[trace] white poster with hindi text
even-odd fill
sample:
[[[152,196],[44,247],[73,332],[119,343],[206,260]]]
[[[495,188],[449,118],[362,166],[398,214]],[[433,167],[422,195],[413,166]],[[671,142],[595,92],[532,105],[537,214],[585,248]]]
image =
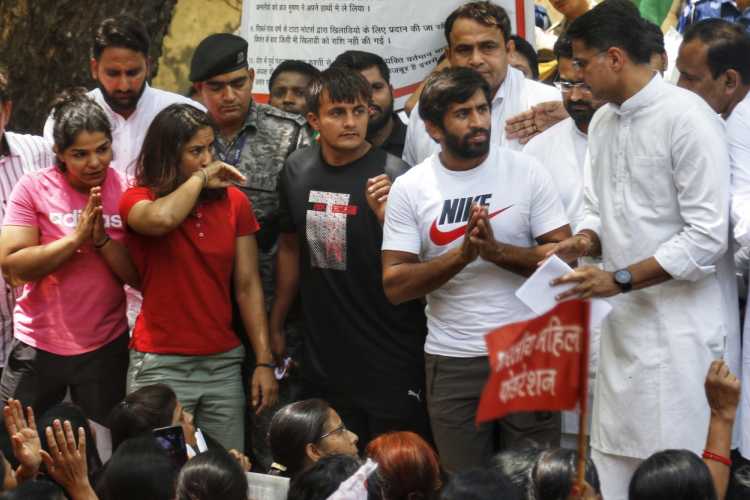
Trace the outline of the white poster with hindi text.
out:
[[[444,21],[449,14],[466,0],[278,0],[274,1],[244,0],[240,33],[249,43],[249,64],[255,70],[254,95],[259,102],[266,102],[268,97],[268,80],[275,67],[284,60],[291,59],[303,60],[322,70],[328,67],[337,55],[347,50],[361,50],[375,53],[383,57],[390,69],[397,109],[401,108],[406,99],[434,67],[445,48]],[[533,43],[534,25],[534,5],[532,0],[495,0],[507,10],[515,33],[525,37]]]

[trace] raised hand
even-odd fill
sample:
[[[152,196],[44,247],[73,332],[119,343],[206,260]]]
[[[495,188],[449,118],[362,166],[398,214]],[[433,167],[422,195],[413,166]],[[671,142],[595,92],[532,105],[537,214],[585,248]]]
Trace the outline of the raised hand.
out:
[[[20,401],[13,399],[9,399],[7,405],[3,408],[5,426],[10,438],[13,454],[21,465],[16,476],[27,478],[35,476],[42,462],[41,450],[42,451],[41,441],[38,434],[32,407],[27,407],[25,416]]]
[[[392,182],[386,174],[382,174],[367,180],[367,185],[365,194],[367,202],[372,211],[374,212],[381,224],[384,222],[386,203],[392,184]]]
[[[740,397],[740,382],[734,374],[732,374],[727,365],[723,360],[714,360],[708,371],[705,381],[705,390],[711,413],[716,416],[728,421],[734,421],[739,403]]]
[[[48,453],[42,450],[42,458],[47,468],[47,472],[56,482],[62,486],[73,500],[92,500],[97,498],[91,487],[88,477],[85,432],[81,426],[78,430],[78,443],[76,443],[72,427],[69,421],[62,423],[56,419],[51,427],[47,427],[45,431],[47,441],[50,452]]]
[[[521,144],[527,143],[530,139],[551,126],[568,117],[568,114],[561,101],[550,101],[541,103],[528,110],[506,120],[505,131],[508,139],[518,139]]]

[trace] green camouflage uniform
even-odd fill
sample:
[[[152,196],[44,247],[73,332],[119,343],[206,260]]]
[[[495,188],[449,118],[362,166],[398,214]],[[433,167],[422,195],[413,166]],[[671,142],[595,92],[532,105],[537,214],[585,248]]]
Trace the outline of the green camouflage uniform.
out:
[[[286,158],[296,149],[310,145],[312,138],[305,119],[299,115],[291,114],[268,105],[252,102],[243,128],[234,140],[229,143],[217,133],[215,147],[218,158],[235,166],[247,179],[245,186],[238,186],[251,201],[255,215],[261,227],[256,236],[259,249],[259,269],[266,305],[269,310],[274,296],[275,284],[275,257],[277,248],[279,195],[277,182]],[[264,471],[272,462],[265,438],[273,411],[267,410],[253,420],[253,425],[247,434],[252,437],[252,452],[257,470]],[[294,357],[301,351],[302,328],[299,321],[291,320],[286,326],[287,352]],[[279,406],[296,399],[296,395],[299,391],[298,385],[286,378],[279,386]],[[235,329],[244,336],[241,320],[235,315]],[[248,370],[254,365],[254,358],[248,364]],[[252,349],[246,349],[252,358]],[[250,377],[249,371],[244,374]]]

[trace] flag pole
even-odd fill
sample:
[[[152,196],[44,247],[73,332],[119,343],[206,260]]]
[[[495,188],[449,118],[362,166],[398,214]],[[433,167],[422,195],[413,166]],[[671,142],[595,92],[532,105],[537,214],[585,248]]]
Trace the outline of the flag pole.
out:
[[[576,480],[572,489],[572,494],[582,498],[585,487],[585,473],[588,442],[588,416],[589,412],[588,403],[588,390],[589,372],[590,328],[591,304],[589,300],[584,301],[585,313],[585,328],[587,333],[582,341],[582,354],[580,358],[581,389],[579,396],[579,410],[578,459]]]

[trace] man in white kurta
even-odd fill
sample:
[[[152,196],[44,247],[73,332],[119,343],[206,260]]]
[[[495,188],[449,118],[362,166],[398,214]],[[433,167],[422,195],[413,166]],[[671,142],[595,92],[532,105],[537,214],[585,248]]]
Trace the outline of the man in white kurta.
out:
[[[559,193],[571,225],[574,230],[583,218],[583,186],[584,164],[587,148],[587,134],[590,122],[595,112],[603,103],[593,97],[590,91],[582,79],[581,71],[573,65],[572,46],[568,39],[564,36],[554,45],[554,51],[557,61],[559,77],[554,85],[561,91],[563,105],[570,116],[534,137],[524,147],[522,152],[534,156],[548,170]]]
[[[97,29],[92,53],[91,74],[99,87],[86,93],[102,107],[109,119],[112,127],[113,167],[128,178],[134,177],[135,164],[148,128],[156,115],[171,104],[186,103],[205,111],[201,104],[181,95],[151,87],[147,82],[151,67],[149,56],[150,39],[143,23],[128,16],[117,16],[103,21]],[[50,115],[44,126],[44,137],[52,144],[54,121]]]
[[[660,449],[685,448],[700,453],[705,444],[710,413],[702,384],[711,360],[722,356],[728,329],[721,280],[716,264],[727,250],[729,211],[729,158],[721,120],[696,94],[667,84],[649,68],[648,47],[632,33],[646,32],[635,6],[607,0],[574,22],[567,34],[572,38],[575,59],[595,97],[610,102],[597,112],[590,126],[583,219],[576,235],[556,247],[564,257],[602,255],[603,269],[586,265],[561,278],[557,282],[577,282],[576,288],[559,296],[609,297],[614,308],[602,326],[599,370],[595,392],[591,438],[592,456],[601,474],[604,499],[615,500],[627,498],[629,479],[641,461]]]
[[[567,216],[574,231],[583,219],[583,201],[584,167],[588,141],[587,134],[590,122],[595,112],[603,103],[595,99],[582,79],[581,71],[573,65],[572,47],[568,38],[562,37],[553,45],[559,76],[554,85],[561,91],[564,106],[570,117],[556,124],[533,138],[525,145],[523,152],[537,158],[551,176],[563,203]],[[562,414],[561,447],[577,450],[580,416],[578,411],[566,411]],[[591,408],[599,355],[600,327],[591,330],[589,368],[589,408]],[[580,263],[598,265],[598,259],[589,258]]]
[[[522,72],[508,65],[508,52],[512,47],[510,21],[504,9],[496,5],[487,6],[485,2],[471,2],[460,7],[445,20],[448,31],[446,54],[451,67],[468,67],[479,71],[490,84],[492,94],[491,133],[491,144],[521,151],[522,145],[516,140],[508,140],[504,134],[505,121],[542,102],[561,101],[560,93],[553,87],[525,78]],[[417,165],[430,156],[441,151],[441,146],[430,137],[420,116],[417,105],[411,113],[402,158],[410,165]]]
[[[729,152],[732,183],[731,204],[731,219],[734,237],[745,253],[750,245],[750,133],[750,58],[750,38],[740,26],[720,19],[707,19],[694,24],[688,29],[680,46],[677,66],[680,76],[677,84],[694,92],[703,98],[725,121]],[[738,439],[740,451],[745,458],[750,458],[750,337],[747,320],[745,324],[744,346],[741,365],[733,367],[733,362],[739,364],[739,353],[728,361],[732,372],[742,378],[742,399],[733,441],[733,448]],[[728,348],[739,349],[731,343]]]

